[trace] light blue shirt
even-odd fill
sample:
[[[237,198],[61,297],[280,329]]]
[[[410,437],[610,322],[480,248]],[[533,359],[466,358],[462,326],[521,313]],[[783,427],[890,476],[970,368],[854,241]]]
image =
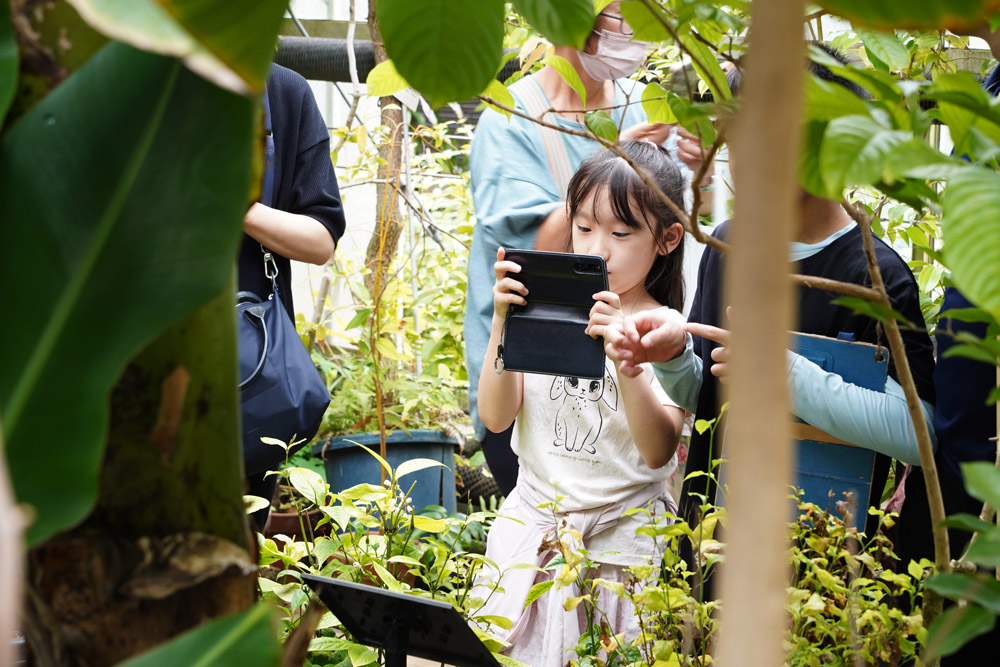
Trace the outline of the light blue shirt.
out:
[[[542,222],[553,210],[562,205],[565,194],[558,191],[550,170],[537,123],[515,116],[508,117],[488,108],[483,113],[475,130],[470,156],[470,184],[477,219],[469,259],[464,335],[469,383],[470,407],[479,437],[486,432],[479,421],[476,399],[479,379],[489,339],[493,310],[492,286],[496,280],[493,269],[498,248],[533,249],[537,231]],[[640,102],[644,84],[625,79],[616,81],[615,109],[608,111],[618,126],[628,128],[647,120]],[[575,170],[584,159],[602,146],[587,137],[560,134],[571,170]],[[584,130],[581,124],[549,114],[545,119],[567,129]],[[537,84],[528,76],[510,87],[515,96],[517,110],[527,113],[517,96],[518,87]],[[676,135],[672,134],[665,146],[676,155]]]
[[[872,391],[844,381],[839,375],[825,371],[801,355],[788,350],[788,373],[792,413],[810,424],[842,440],[871,449],[906,463],[920,465],[920,459],[915,433],[902,387],[892,378],[887,378],[885,393]],[[694,353],[692,337],[688,334],[684,352],[668,362],[653,364],[657,377],[667,394],[680,406],[689,412],[695,412],[703,376],[703,360]],[[791,261],[800,261],[819,252],[852,229],[856,223],[851,224],[817,244],[792,243],[790,249]],[[933,424],[934,406],[921,399],[921,404],[933,446],[937,445]]]

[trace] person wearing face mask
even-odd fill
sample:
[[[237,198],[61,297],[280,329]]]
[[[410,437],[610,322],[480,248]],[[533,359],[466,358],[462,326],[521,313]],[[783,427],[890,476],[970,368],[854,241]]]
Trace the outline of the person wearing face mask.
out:
[[[493,264],[499,247],[565,251],[569,244],[569,225],[564,202],[569,179],[583,160],[601,146],[593,140],[548,129],[526,119],[486,109],[475,130],[470,157],[472,195],[477,217],[468,267],[467,300],[464,327],[470,403],[474,423],[490,469],[505,496],[517,481],[518,462],[510,447],[511,429],[499,434],[488,431],[478,418],[477,387],[488,342],[493,308]],[[586,91],[586,110],[605,109],[622,130],[619,141],[645,140],[666,146],[686,177],[700,166],[702,150],[695,137],[672,125],[648,123],[640,102],[644,84],[627,79],[643,65],[649,45],[632,39],[633,32],[621,14],[618,0],[596,14],[594,28],[581,51],[569,46],[554,46],[554,53],[566,59],[577,72]],[[550,65],[510,86],[517,110],[569,130],[585,130],[583,105],[579,96]]]

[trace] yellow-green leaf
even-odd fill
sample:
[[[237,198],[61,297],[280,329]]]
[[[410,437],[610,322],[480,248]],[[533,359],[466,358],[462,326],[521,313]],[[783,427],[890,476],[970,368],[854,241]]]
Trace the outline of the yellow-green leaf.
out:
[[[586,109],[586,90],[575,68],[563,57],[556,55],[552,55],[542,61],[543,65],[551,66],[575,92],[579,95],[582,107]]]
[[[366,80],[367,91],[368,97],[387,97],[410,87],[404,78],[399,74],[391,60],[386,60],[377,65],[370,71]]]
[[[499,80],[493,79],[483,92],[482,96],[490,98],[498,103],[510,108],[514,108],[515,104],[514,98],[508,89]],[[511,115],[510,111],[487,102],[488,105],[495,110],[505,115],[509,118]]]

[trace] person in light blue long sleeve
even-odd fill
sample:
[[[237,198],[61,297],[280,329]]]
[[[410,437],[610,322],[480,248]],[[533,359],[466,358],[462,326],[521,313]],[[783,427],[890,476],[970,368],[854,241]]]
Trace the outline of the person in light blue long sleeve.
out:
[[[687,324],[679,313],[658,310],[627,321],[621,331],[611,334],[607,344],[628,347],[637,362],[652,361],[662,386],[672,399],[700,419],[711,420],[719,414],[719,378],[726,374],[728,332],[724,330],[726,306],[743,307],[722,302],[724,256],[711,248],[702,256],[695,299]],[[877,504],[888,474],[890,459],[919,464],[916,439],[903,393],[892,365],[885,392],[874,392],[846,382],[793,352],[788,353],[788,369],[793,413],[832,436],[877,451],[870,503]],[[788,251],[797,273],[864,285],[871,285],[860,229],[836,201],[818,198],[802,191],[797,239]],[[906,354],[923,406],[924,416],[933,439],[934,370],[933,347],[924,325],[916,282],[909,268],[898,254],[878,238],[873,238],[876,256],[893,308],[915,325],[902,331]],[[798,332],[836,338],[845,333],[859,342],[887,345],[878,322],[831,302],[838,294],[803,286],[798,287]],[[686,473],[711,470],[711,434],[692,434]],[[696,495],[706,490],[704,477],[686,482],[679,508],[688,521],[696,522],[700,500]],[[850,89],[861,98],[866,95],[855,85],[832,74],[826,67],[812,63],[811,73]],[[713,235],[726,240],[731,223],[723,223]],[[714,486],[708,486],[709,496],[714,497]]]
[[[602,146],[587,137],[550,131],[529,120],[486,109],[476,127],[470,155],[470,182],[477,220],[470,253],[464,331],[472,416],[490,468],[505,495],[516,483],[517,462],[510,449],[510,433],[491,434],[480,423],[477,407],[477,386],[487,352],[493,306],[493,265],[498,247],[566,251],[570,230],[564,203],[566,183],[581,161]],[[620,140],[648,140],[665,146],[671,151],[685,175],[701,160],[701,149],[690,135],[681,131],[682,141],[670,125],[648,123],[640,102],[644,84],[627,79],[642,64],[648,45],[630,40],[631,30],[622,18],[618,2],[612,2],[596,17],[594,29],[583,51],[557,45],[554,52],[574,66],[587,92],[587,110],[606,109],[621,131]],[[550,65],[510,86],[516,110],[534,117],[532,100],[539,101],[545,114],[543,120],[576,133],[585,130],[580,97]],[[552,151],[546,149],[546,142],[556,142],[565,157],[553,165]]]

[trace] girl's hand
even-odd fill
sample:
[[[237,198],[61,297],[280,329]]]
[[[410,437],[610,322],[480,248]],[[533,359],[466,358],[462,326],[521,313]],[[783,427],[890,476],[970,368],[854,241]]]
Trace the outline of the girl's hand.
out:
[[[498,248],[497,255],[497,261],[494,266],[496,279],[493,289],[495,316],[501,320],[505,319],[510,304],[526,305],[526,298],[528,291],[524,285],[516,280],[507,276],[508,272],[517,273],[521,271],[521,266],[511,261],[504,261],[505,252],[503,248]]]
[[[606,328],[611,325],[621,322],[624,318],[619,296],[611,291],[603,291],[592,295],[596,302],[589,313],[589,324],[584,332],[593,338],[604,337]]]

